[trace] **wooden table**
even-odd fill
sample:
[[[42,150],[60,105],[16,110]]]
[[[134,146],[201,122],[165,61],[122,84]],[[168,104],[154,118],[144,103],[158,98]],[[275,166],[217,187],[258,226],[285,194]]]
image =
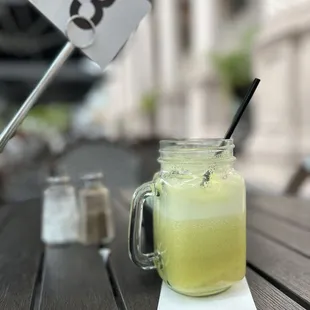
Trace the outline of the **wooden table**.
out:
[[[40,201],[34,200],[15,205],[0,207],[0,310],[34,309],[55,310],[69,309],[114,310],[118,309],[139,310],[156,310],[159,298],[161,282],[156,272],[145,272],[134,266],[128,258],[127,245],[128,204],[119,198],[114,201],[114,211],[117,233],[117,237],[111,248],[112,253],[106,265],[95,247],[84,247],[78,244],[44,249],[40,241]],[[258,310],[310,309],[310,203],[301,200],[281,197],[250,196],[248,200],[248,261],[247,278]]]

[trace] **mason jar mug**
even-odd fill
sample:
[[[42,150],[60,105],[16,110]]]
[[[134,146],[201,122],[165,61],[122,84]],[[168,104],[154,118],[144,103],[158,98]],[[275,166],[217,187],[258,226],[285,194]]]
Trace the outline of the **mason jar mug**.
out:
[[[205,296],[220,293],[244,278],[246,269],[246,220],[245,187],[244,179],[233,167],[235,160],[233,153],[234,145],[232,140],[215,140],[173,140],[160,142],[160,157],[161,171],[155,174],[153,181],[145,184],[136,190],[132,200],[129,228],[129,254],[133,262],[141,268],[146,270],[157,269],[160,276],[170,288],[180,293],[191,296]],[[154,253],[142,253],[141,248],[141,228],[143,213],[143,206],[146,199],[153,202],[153,219]]]

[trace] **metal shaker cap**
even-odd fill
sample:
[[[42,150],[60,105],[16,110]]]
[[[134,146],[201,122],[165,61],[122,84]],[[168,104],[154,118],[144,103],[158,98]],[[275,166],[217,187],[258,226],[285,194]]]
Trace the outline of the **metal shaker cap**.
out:
[[[65,175],[61,176],[57,176],[49,177],[47,179],[47,183],[50,185],[57,185],[68,184],[71,180],[69,176]]]
[[[95,181],[103,179],[104,176],[102,172],[95,172],[97,173],[92,173],[86,174],[81,177],[81,180],[85,182],[90,181]]]

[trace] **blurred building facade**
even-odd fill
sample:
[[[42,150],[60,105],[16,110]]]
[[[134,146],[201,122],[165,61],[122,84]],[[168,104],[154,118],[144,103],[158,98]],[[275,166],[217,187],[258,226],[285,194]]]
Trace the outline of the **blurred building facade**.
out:
[[[181,0],[155,0],[153,13],[142,22],[137,32],[127,46],[126,51],[113,65],[112,74],[109,83],[109,103],[105,108],[106,118],[105,132],[108,136],[116,139],[121,137],[136,138],[145,138],[151,135],[163,137],[189,137],[196,138],[220,136],[225,132],[231,112],[221,93],[220,86],[210,63],[210,53],[216,50],[226,50],[231,49],[244,30],[259,23],[260,14],[258,2],[254,0]]]
[[[277,192],[283,191],[292,175],[310,153],[310,141],[309,137],[310,129],[310,91],[308,84],[310,62],[308,57],[310,50],[310,2],[305,0],[288,0],[282,1],[264,0],[262,8],[262,26],[253,53],[253,61],[256,73],[263,81],[257,95],[257,101],[255,105],[255,129],[243,158],[241,167],[247,179],[265,189]],[[310,193],[310,186],[306,184],[303,189],[303,193],[307,195]]]
[[[222,136],[226,129],[232,116],[231,110],[222,94],[220,85],[208,55],[213,51],[226,51],[232,49],[243,32],[250,27],[259,25],[259,32],[253,50],[253,60],[254,74],[262,79],[262,83],[255,97],[253,118],[254,127],[253,132],[239,163],[239,168],[249,182],[257,185],[262,189],[277,192],[283,191],[292,174],[310,152],[310,106],[308,102],[310,98],[310,90],[307,85],[310,44],[310,2],[303,0],[155,0],[153,13],[144,20],[123,53],[113,65],[109,82],[106,86],[109,104],[105,105],[105,134],[112,139],[126,138],[131,139],[147,138],[152,135],[163,137],[205,138]],[[304,193],[309,192],[309,186],[305,186]]]

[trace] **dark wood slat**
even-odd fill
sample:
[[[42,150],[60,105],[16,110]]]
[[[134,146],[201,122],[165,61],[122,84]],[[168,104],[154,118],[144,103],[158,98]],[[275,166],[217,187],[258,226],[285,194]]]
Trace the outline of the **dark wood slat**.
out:
[[[301,226],[310,231],[310,222],[309,201],[298,198],[281,196],[262,196],[250,195],[247,202],[249,207],[259,209],[273,216],[291,223],[297,226]]]
[[[112,253],[109,262],[110,270],[114,279],[116,287],[118,291],[119,297],[125,304],[127,310],[142,310],[146,309],[151,310],[157,310],[161,285],[161,280],[155,271],[142,271],[131,262],[128,255],[128,226],[129,214],[125,207],[115,200],[113,207],[116,225],[116,239],[112,246]]]
[[[253,229],[270,238],[277,241],[286,246],[297,251],[302,254],[310,258],[310,231],[305,230],[280,219],[273,217],[257,208],[255,209],[249,208],[247,216],[247,224],[249,228]],[[310,207],[309,210],[310,213]]]
[[[103,260],[95,247],[85,247],[81,245],[70,245],[62,247],[48,247],[45,252],[44,271],[42,282],[41,291],[40,305],[39,309],[44,310],[84,310],[88,309],[93,310],[115,310],[117,309],[105,266]]]
[[[11,220],[13,219],[13,213],[16,209],[16,206],[12,205],[12,206],[9,205],[5,205],[0,207],[0,235],[10,221]]]
[[[34,200],[6,207],[10,209],[1,211],[6,213],[5,218],[5,223],[4,227],[0,229],[0,304],[0,310],[22,310],[31,309],[35,294],[34,289],[38,275],[41,257],[43,249],[40,239],[40,206],[41,204],[39,200]]]
[[[298,302],[302,305],[306,304],[310,308],[310,260],[299,254],[260,235],[248,229],[247,234],[247,256],[249,265],[260,271],[269,281],[273,283],[283,291],[293,295],[291,297],[296,301],[298,298]]]
[[[135,190],[131,188],[132,189],[126,188],[128,189],[123,189],[119,190],[119,201],[120,201],[122,206],[124,206],[127,210],[131,210],[130,209],[131,200]]]
[[[304,308],[291,299],[286,295],[252,270],[249,267],[247,270],[247,280],[251,290],[251,292],[257,308],[257,310],[302,310],[306,308]]]

